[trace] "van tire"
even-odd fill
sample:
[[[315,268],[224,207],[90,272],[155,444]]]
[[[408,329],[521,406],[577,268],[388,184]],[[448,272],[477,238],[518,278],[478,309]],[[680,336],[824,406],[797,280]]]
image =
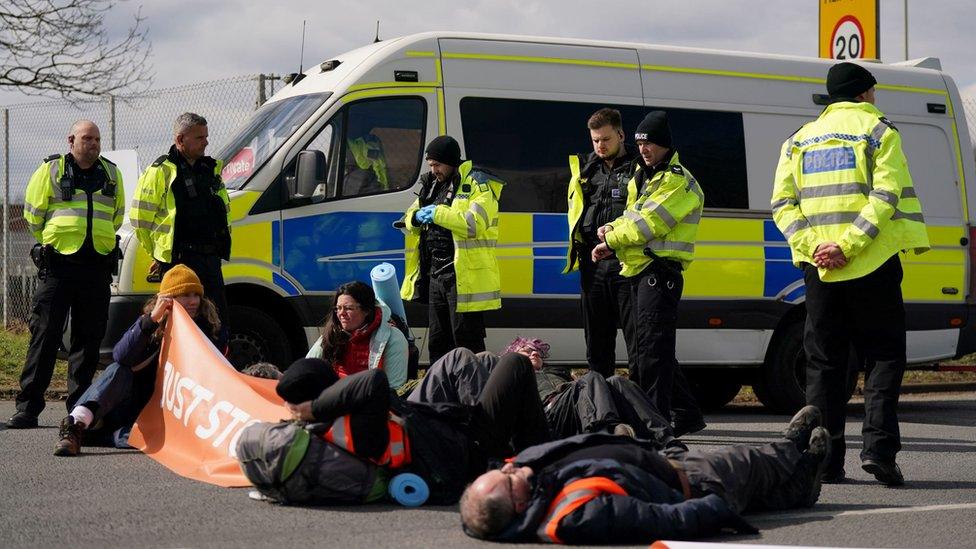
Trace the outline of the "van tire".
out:
[[[742,385],[738,378],[725,371],[713,369],[685,370],[691,391],[697,401],[700,408],[705,411],[717,411],[733,400],[741,390]]]
[[[253,307],[240,305],[229,305],[228,310],[230,333],[228,359],[237,370],[241,370],[249,365],[259,362],[270,362],[283,371],[293,360],[288,336],[272,316],[261,310]]]
[[[792,323],[776,334],[768,352],[763,366],[757,373],[753,385],[754,393],[763,405],[777,413],[793,414],[806,404],[806,357],[803,345],[804,320],[800,320]],[[856,389],[860,366],[858,357],[852,347],[849,360],[846,390],[848,402]]]

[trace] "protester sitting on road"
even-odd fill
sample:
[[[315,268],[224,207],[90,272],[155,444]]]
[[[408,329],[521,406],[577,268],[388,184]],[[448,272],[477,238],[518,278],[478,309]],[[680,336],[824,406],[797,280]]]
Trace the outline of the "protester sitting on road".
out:
[[[575,381],[568,367],[546,364],[545,359],[549,357],[550,345],[540,339],[518,337],[504,350],[526,356],[532,364],[539,395],[550,430],[554,438],[563,438],[582,433],[607,432],[654,440],[662,447],[672,441],[674,437],[669,423],[654,407],[649,398],[636,384],[621,376],[613,376],[607,379],[595,371],[588,371]],[[475,354],[463,347],[450,352],[432,365],[408,398],[411,402],[457,402],[469,405],[477,400],[491,371],[498,360],[498,356],[487,352]]]
[[[336,292],[334,303],[322,329],[322,334],[311,347],[305,358],[319,358],[327,361],[338,376],[342,377],[369,369],[383,369],[392,389],[396,389],[406,382],[408,366],[408,344],[402,332],[390,324],[391,311],[387,306],[376,298],[373,289],[368,285],[358,280],[341,285]]]
[[[79,454],[83,439],[86,444],[107,444],[127,449],[129,431],[143,408],[152,396],[155,384],[158,358],[166,325],[174,302],[179,303],[202,331],[219,350],[226,351],[227,344],[226,330],[222,330],[216,306],[204,293],[203,285],[193,270],[179,263],[166,272],[161,281],[159,293],[147,301],[143,308],[143,313],[124,334],[113,350],[114,361],[79,399],[79,403],[61,422],[58,441],[54,454],[60,456],[74,456]]]
[[[815,407],[807,406],[795,415],[784,433],[784,440],[756,447],[737,445],[701,452],[674,446],[658,453],[646,442],[603,434],[582,435],[526,449],[499,469],[482,474],[462,495],[460,507],[463,528],[469,536],[500,541],[588,544],[650,543],[659,539],[686,539],[716,535],[726,528],[741,533],[758,533],[739,515],[744,511],[812,506],[819,499],[821,480],[830,452],[830,435],[821,425],[821,414]]]
[[[464,486],[487,468],[489,459],[504,459],[529,446],[550,440],[549,433],[538,397],[530,361],[522,355],[512,353],[501,357],[486,382],[480,396],[473,405],[467,406],[452,402],[416,403],[402,401],[390,392],[385,370],[373,369],[340,378],[326,362],[320,359],[301,359],[290,366],[279,381],[277,390],[295,420],[321,423],[325,440],[363,458],[382,465],[405,467],[425,479],[431,487],[431,503],[455,503]]]
[[[279,380],[283,374],[275,365],[268,362],[259,362],[250,365],[241,370],[242,374],[265,379]]]

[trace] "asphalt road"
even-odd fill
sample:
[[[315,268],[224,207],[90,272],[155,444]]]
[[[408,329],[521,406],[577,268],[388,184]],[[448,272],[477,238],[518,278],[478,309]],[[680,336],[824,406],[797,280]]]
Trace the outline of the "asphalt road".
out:
[[[390,505],[336,508],[288,508],[248,500],[247,490],[218,488],[179,477],[138,452],[93,448],[76,458],[56,458],[52,453],[64,404],[52,403],[41,417],[43,429],[0,432],[0,547],[314,547],[446,547],[484,545],[462,535],[455,507],[400,508]],[[820,502],[812,509],[748,516],[761,531],[760,535],[721,538],[717,542],[848,547],[973,547],[976,541],[976,392],[956,395],[906,396],[901,409],[903,445],[900,461],[909,485],[895,489],[882,487],[860,469],[857,454],[860,448],[860,407],[852,404],[847,433],[849,446],[847,470],[854,482],[824,486]],[[773,439],[789,418],[765,414],[759,407],[739,407],[708,416],[709,428],[688,438],[689,444],[700,447],[736,443],[759,443]],[[0,417],[7,418],[13,410],[12,402],[0,402]]]

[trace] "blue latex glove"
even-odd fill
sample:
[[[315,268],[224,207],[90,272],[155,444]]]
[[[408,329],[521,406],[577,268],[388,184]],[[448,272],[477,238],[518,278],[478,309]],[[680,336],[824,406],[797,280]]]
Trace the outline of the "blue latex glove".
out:
[[[422,224],[428,224],[433,222],[434,214],[434,210],[436,209],[436,205],[429,205],[419,209],[416,214],[417,220]]]

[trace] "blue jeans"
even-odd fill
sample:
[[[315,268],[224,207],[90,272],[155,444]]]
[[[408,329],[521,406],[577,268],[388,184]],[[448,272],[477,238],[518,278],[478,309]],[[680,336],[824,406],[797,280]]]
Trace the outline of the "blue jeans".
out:
[[[85,434],[85,443],[90,444],[107,444],[122,448],[129,447],[127,443],[129,431],[143,408],[152,396],[155,383],[156,364],[152,363],[135,373],[128,367],[113,362],[92,384],[78,400],[79,405],[89,408],[94,414],[93,422]]]

